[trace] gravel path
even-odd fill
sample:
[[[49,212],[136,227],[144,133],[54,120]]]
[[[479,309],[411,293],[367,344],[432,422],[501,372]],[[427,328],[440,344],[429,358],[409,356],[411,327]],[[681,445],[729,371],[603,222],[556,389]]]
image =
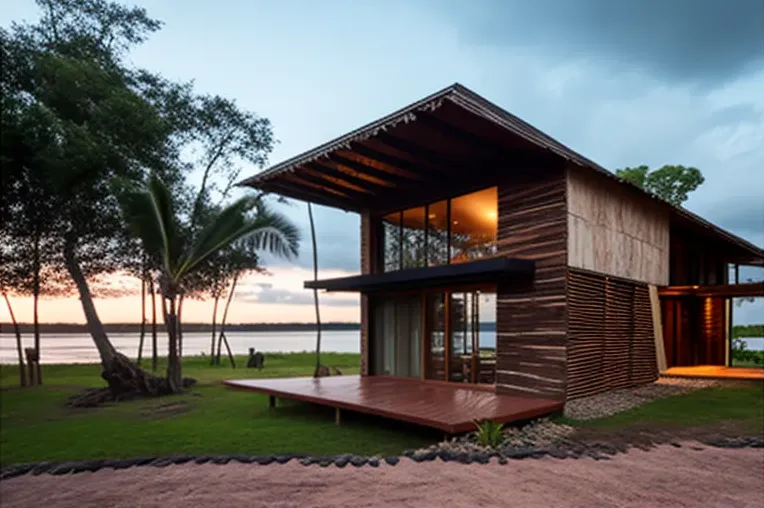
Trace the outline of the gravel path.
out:
[[[719,381],[711,380],[661,377],[654,383],[633,388],[612,391],[596,395],[573,400],[566,403],[564,412],[567,417],[579,420],[585,420],[599,418],[625,411],[651,401],[700,389],[718,385]]]
[[[764,506],[764,449],[727,449],[704,447],[689,443],[681,448],[664,446],[648,452],[635,450],[601,461],[591,459],[569,460],[545,459],[513,461],[506,465],[464,465],[437,461],[418,464],[406,459],[396,466],[383,465],[377,468],[303,466],[296,463],[265,466],[239,464],[215,465],[175,465],[164,468],[140,467],[119,471],[111,470],[60,476],[30,474],[0,482],[0,497],[3,507],[80,507],[133,506],[170,508],[191,506],[260,507],[467,507],[640,506]]]

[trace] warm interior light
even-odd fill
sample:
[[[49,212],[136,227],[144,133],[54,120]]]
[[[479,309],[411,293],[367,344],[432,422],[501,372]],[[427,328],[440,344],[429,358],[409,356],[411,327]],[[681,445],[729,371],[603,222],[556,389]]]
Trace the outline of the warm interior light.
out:
[[[436,214],[432,213],[431,213],[428,215],[429,219],[433,219],[436,218]]]
[[[458,221],[456,220],[454,220],[453,223],[454,225],[458,225]]]
[[[486,217],[490,219],[496,219],[497,217],[497,213],[494,211],[489,211],[486,213]]]

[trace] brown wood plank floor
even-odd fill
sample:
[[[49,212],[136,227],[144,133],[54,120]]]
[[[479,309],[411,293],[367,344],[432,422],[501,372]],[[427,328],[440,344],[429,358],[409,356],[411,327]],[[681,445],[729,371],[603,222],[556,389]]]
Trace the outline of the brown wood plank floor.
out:
[[[732,367],[703,365],[699,366],[671,367],[660,374],[671,377],[701,378],[712,379],[726,379],[749,380],[764,380],[764,368]]]
[[[487,419],[504,423],[546,415],[561,410],[563,403],[555,400],[498,395],[493,392],[449,383],[435,383],[416,379],[381,376],[333,376],[320,378],[295,378],[232,380],[224,381],[227,386],[285,398],[298,400],[407,422],[438,429],[448,433],[456,433],[474,430],[473,420]]]

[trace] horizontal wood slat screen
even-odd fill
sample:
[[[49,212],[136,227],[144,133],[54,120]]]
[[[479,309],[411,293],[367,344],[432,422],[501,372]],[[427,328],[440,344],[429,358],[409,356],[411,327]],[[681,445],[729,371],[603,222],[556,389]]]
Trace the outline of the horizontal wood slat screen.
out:
[[[626,388],[654,381],[658,375],[655,353],[652,318],[648,286],[581,271],[569,269],[568,276],[567,399],[591,395],[609,390]]]
[[[553,398],[560,401],[565,399],[566,351],[566,319],[567,239],[566,182],[563,168],[544,170],[534,168],[534,171],[516,172],[498,187],[498,253],[509,257],[534,260],[536,264],[534,279],[530,281],[505,280],[499,282],[497,290],[497,393],[515,395]]]

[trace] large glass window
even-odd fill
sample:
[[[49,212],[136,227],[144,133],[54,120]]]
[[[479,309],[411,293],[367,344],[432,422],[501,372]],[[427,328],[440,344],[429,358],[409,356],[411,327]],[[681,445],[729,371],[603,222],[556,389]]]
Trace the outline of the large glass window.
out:
[[[448,200],[432,203],[424,207],[413,208],[389,214],[382,218],[382,270],[387,272],[396,270],[461,262],[497,255],[498,207],[496,186],[476,192]]]
[[[425,240],[426,222],[425,207],[419,207],[406,210],[402,212],[402,268],[417,268],[425,266]]]
[[[451,200],[450,220],[451,224],[451,262],[462,262],[496,255],[497,249],[496,245],[498,224],[497,217],[498,208],[497,193],[497,188],[493,187],[456,198]]]
[[[401,255],[400,240],[401,242],[401,232],[400,228],[401,216],[400,212],[396,212],[383,217],[382,222],[382,229],[383,263],[383,271],[387,272],[400,269]]]
[[[447,264],[449,259],[448,246],[448,202],[444,200],[430,205],[427,208],[428,217],[427,242],[427,262],[428,266],[437,266]]]

